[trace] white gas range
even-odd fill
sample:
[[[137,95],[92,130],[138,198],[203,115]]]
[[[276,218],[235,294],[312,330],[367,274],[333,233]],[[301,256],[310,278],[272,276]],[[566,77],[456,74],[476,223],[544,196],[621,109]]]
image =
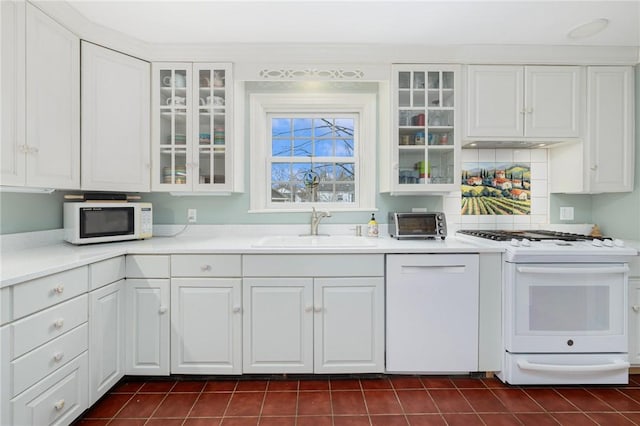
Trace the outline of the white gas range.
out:
[[[497,376],[509,384],[617,384],[628,383],[628,333],[627,328],[628,261],[637,254],[636,249],[625,247],[624,241],[548,231],[526,231],[464,230],[457,233],[457,238],[478,244],[504,247],[502,311],[504,354],[502,369]]]

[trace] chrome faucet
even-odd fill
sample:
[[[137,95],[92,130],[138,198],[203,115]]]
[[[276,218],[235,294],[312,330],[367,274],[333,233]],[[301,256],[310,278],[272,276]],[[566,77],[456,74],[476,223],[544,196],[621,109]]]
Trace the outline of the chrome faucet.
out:
[[[318,227],[320,222],[322,218],[327,217],[331,217],[331,213],[329,211],[319,212],[316,211],[315,207],[312,207],[311,224],[310,235],[318,235]]]

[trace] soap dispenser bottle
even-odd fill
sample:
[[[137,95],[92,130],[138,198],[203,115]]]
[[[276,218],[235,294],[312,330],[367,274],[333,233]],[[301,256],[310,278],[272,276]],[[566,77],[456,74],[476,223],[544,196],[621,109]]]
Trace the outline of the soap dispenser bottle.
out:
[[[379,230],[378,229],[378,224],[373,213],[372,213],[370,221],[368,223],[367,232],[367,236],[370,237],[378,237]]]

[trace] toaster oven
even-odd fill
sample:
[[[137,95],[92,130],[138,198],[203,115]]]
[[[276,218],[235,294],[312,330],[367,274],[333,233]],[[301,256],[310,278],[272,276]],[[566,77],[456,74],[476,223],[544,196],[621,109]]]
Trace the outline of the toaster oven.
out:
[[[436,239],[438,238],[445,239],[447,234],[446,220],[443,212],[391,212],[389,215],[389,223],[388,227],[390,236],[399,239]]]

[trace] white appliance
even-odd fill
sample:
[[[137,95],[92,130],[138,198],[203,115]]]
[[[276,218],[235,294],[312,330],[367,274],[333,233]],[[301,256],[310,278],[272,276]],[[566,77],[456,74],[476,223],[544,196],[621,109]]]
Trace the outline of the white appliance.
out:
[[[402,254],[386,256],[386,371],[396,373],[467,373],[478,370],[478,336],[479,258],[477,254]]]
[[[504,355],[502,370],[497,374],[500,379],[511,384],[628,384],[628,345],[627,314],[628,260],[637,254],[635,249],[625,247],[623,241],[607,239],[592,239],[587,236],[546,231],[458,231],[458,238],[505,248],[503,267],[503,299],[502,304]]]
[[[64,233],[64,240],[74,244],[83,244],[130,240],[151,238],[153,224],[151,203],[107,202],[99,202],[88,201],[84,202],[70,202],[64,203],[63,211]]]

